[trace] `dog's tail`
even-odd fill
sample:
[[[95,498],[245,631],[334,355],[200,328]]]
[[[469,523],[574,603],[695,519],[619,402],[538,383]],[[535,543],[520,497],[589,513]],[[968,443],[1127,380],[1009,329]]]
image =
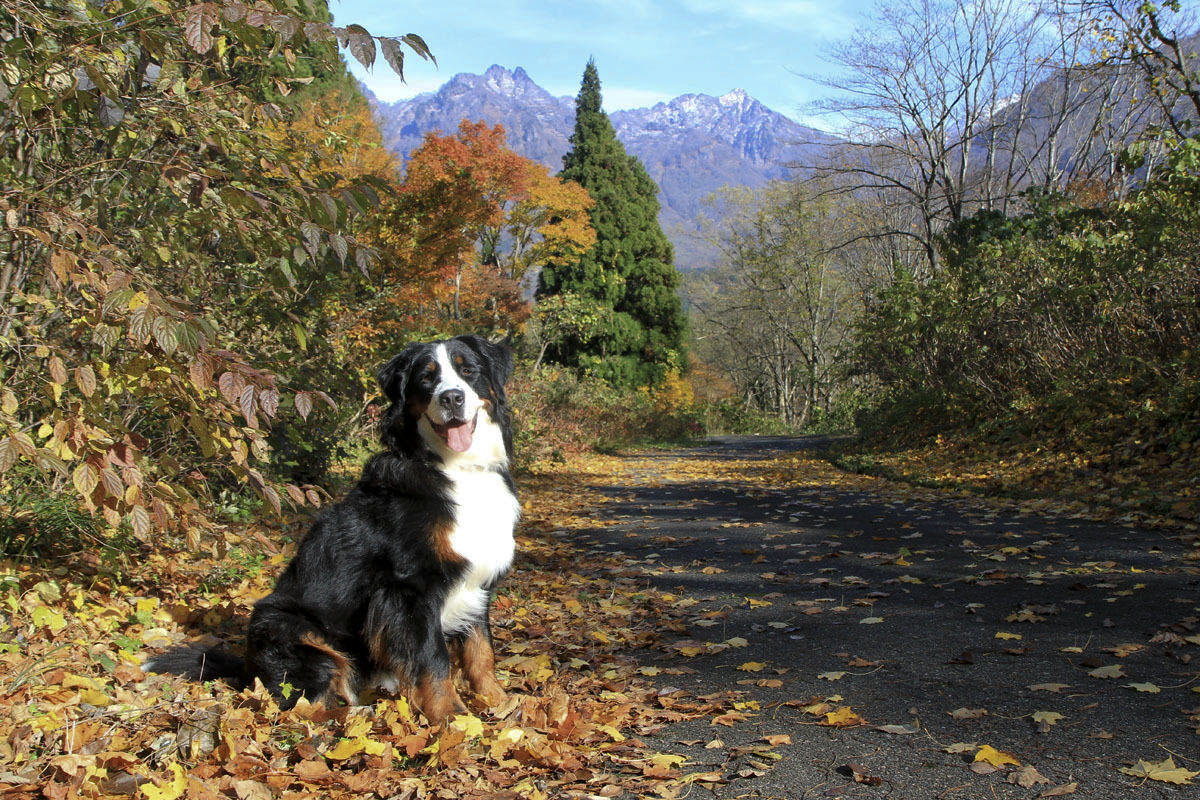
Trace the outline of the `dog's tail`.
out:
[[[172,648],[147,660],[142,666],[144,670],[150,672],[176,674],[198,682],[217,679],[225,679],[238,688],[245,688],[245,659],[220,648],[191,645],[184,645]]]

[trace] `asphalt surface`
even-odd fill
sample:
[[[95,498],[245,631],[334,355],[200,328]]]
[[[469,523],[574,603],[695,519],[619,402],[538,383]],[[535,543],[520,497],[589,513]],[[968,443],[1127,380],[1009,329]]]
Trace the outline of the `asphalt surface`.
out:
[[[755,464],[800,448],[824,446],[824,439],[720,438],[703,447],[629,456],[632,480],[598,514],[606,524],[577,535],[592,548],[619,555],[655,586],[688,601],[686,629],[671,633],[677,647],[640,654],[664,697],[738,691],[745,717],[728,726],[707,718],[670,725],[647,738],[660,750],[688,756],[683,772],[707,772],[722,782],[697,781],[686,791],[691,798],[1030,798],[1056,796],[1109,800],[1132,798],[1200,798],[1200,776],[1187,786],[1139,779],[1117,771],[1142,760],[1200,770],[1200,588],[1199,564],[1185,559],[1179,532],[1100,523],[1001,508],[984,500],[936,496],[918,500],[895,483],[865,490],[840,489],[838,483],[787,488],[754,478]],[[1021,787],[1015,765],[991,771],[972,760],[982,744],[1010,754],[1045,781]],[[866,724],[839,728],[816,724],[825,718],[800,709],[824,698],[834,710],[847,706]],[[713,467],[711,478],[675,478],[680,461],[699,459]],[[686,656],[680,648],[731,641],[735,646]],[[766,748],[760,737],[786,734],[791,741]],[[1109,667],[1124,675],[1104,679],[1089,673]],[[738,670],[749,661],[766,665],[759,673]]]

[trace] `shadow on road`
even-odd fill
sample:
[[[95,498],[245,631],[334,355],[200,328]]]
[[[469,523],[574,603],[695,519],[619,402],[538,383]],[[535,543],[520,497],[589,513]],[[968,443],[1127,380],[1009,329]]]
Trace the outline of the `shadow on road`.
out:
[[[698,447],[629,456],[630,484],[619,489],[597,487],[619,501],[603,506],[604,526],[574,534],[605,553],[618,555],[645,582],[696,604],[674,645],[647,658],[676,671],[668,683],[699,695],[736,687],[760,710],[747,724],[726,730],[695,722],[664,733],[661,742],[704,763],[703,745],[715,736],[747,740],[770,733],[790,733],[797,747],[775,770],[715,789],[718,795],[880,797],[879,790],[835,771],[852,760],[889,782],[891,797],[1033,797],[1046,788],[1078,782],[1081,797],[1194,797],[1190,788],[1136,781],[1116,770],[1140,759],[1158,762],[1174,753],[1182,766],[1197,767],[1200,660],[1200,576],[1169,532],[1007,510],[982,500],[954,498],[840,472],[817,460],[779,461],[790,453],[829,446],[829,438],[726,437]],[[983,776],[968,770],[963,755],[944,752],[953,743],[989,744],[1035,766],[1051,783],[1028,788],[1006,782],[1004,772]],[[870,726],[839,730],[819,727],[794,702],[839,694]],[[918,727],[919,733],[894,736],[871,727],[888,724]],[[760,674],[737,670],[748,661],[767,665]],[[790,465],[798,479],[787,480],[780,467]]]

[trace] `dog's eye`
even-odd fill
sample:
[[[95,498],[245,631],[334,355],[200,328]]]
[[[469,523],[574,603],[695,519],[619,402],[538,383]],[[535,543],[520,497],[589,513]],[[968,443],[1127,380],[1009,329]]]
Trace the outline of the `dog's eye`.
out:
[[[470,366],[464,365],[459,368],[459,372],[461,376],[466,377],[470,377],[475,374],[475,369]]]

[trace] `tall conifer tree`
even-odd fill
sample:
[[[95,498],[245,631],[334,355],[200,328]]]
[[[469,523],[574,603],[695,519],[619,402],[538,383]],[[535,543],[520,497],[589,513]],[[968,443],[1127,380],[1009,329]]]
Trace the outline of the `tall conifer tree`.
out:
[[[669,368],[682,366],[685,318],[676,290],[681,279],[673,264],[673,249],[658,223],[657,187],[638,159],[626,153],[601,105],[600,81],[594,61],[589,60],[576,101],[576,118],[571,150],[565,155],[561,178],[580,183],[596,202],[588,215],[597,235],[596,245],[576,260],[547,265],[541,274],[538,296],[571,293],[595,304],[601,320],[598,330],[585,340],[567,338],[548,353],[555,361],[584,367],[619,385],[641,385],[657,381]]]

